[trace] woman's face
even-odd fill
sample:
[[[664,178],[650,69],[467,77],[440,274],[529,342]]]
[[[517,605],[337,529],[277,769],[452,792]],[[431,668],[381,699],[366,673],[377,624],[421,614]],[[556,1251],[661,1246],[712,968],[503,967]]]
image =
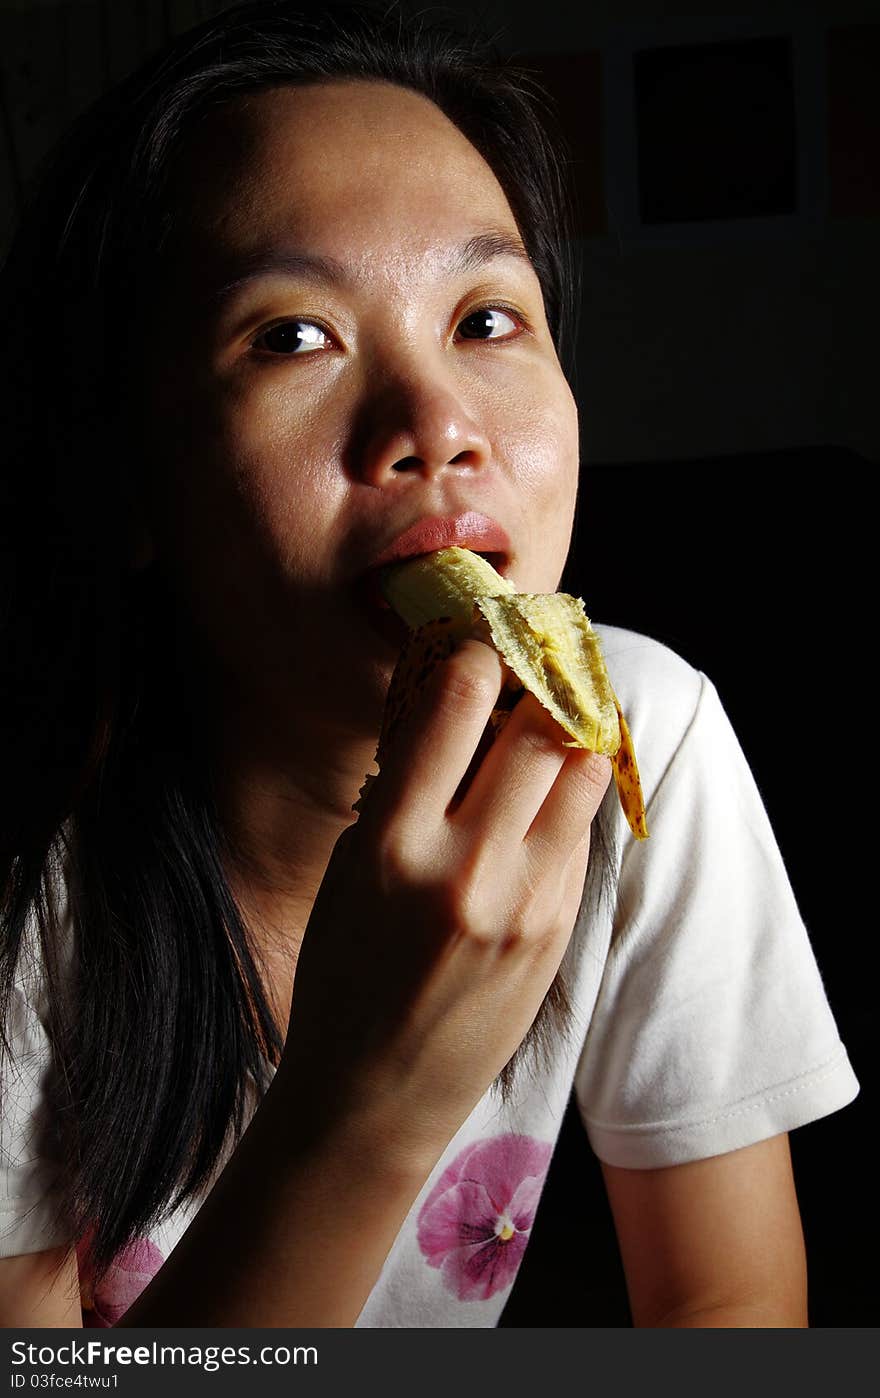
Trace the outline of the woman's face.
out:
[[[524,254],[513,213],[489,165],[438,108],[417,93],[382,83],[343,81],[261,93],[212,112],[188,143],[173,183],[183,216],[173,244],[172,271],[154,305],[140,381],[146,513],[153,548],[227,702],[375,737],[397,649],[368,624],[354,593],[356,580],[399,533],[421,518],[477,511],[501,523],[512,541],[508,571],[520,591],[555,591],[569,550],[578,475],[577,413],[548,331],[538,278]]]

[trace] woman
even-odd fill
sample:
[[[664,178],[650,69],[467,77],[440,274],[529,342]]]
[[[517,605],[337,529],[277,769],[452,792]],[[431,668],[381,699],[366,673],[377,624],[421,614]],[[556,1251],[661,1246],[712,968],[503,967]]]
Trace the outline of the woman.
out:
[[[556,590],[571,540],[578,484],[577,413],[562,367],[572,288],[559,164],[523,82],[489,68],[480,50],[397,13],[257,2],[193,30],[81,121],[46,172],[4,272],[8,549],[9,752],[2,867],[9,1065],[3,1075],[6,1184],[0,1310],[4,1324],[494,1326],[516,1274],[571,1089],[605,1173],[637,1325],[805,1325],[804,1251],[785,1133],[845,1104],[856,1090],[761,802],[710,681],[658,643],[603,627],[606,656],[642,762],[652,840],[637,847],[607,801],[608,760],[560,747],[553,723],[527,696],[474,773],[468,769],[502,682],[497,655],[471,640],[439,668],[357,820],[351,810],[371,762],[399,640],[365,597],[364,575],[402,534],[432,520],[431,547],[453,540],[500,553],[520,592]]]

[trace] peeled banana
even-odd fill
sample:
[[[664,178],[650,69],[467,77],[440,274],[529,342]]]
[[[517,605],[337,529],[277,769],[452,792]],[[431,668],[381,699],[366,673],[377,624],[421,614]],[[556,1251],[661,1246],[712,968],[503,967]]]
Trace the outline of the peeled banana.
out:
[[[511,711],[526,689],[534,695],[573,740],[562,745],[609,755],[622,808],[635,838],[648,838],[643,794],[629,729],[609,680],[599,641],[586,615],[583,600],[564,593],[540,594],[520,593],[480,555],[461,547],[450,547],[385,567],[380,580],[384,597],[411,629],[390,682],[376,757],[380,769],[396,731],[416,701],[431,671],[466,637],[473,636],[493,646],[504,664],[504,685],[477,756],[479,760],[506,723]],[[368,775],[352,810],[361,811],[374,776]]]

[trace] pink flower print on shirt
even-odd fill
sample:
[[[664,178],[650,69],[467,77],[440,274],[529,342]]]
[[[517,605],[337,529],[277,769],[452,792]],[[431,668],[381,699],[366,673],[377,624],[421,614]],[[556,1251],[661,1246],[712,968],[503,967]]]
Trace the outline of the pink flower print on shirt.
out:
[[[82,1275],[80,1281],[83,1328],[111,1327],[119,1322],[160,1268],[165,1260],[160,1250],[147,1238],[137,1238],[119,1252],[97,1291],[93,1290],[91,1277],[84,1262],[85,1239],[76,1246]]]
[[[462,1301],[485,1300],[512,1285],[525,1250],[553,1150],[552,1145],[527,1136],[510,1133],[469,1144],[449,1165],[427,1197],[419,1213],[417,1233],[420,1248],[430,1266],[440,1269],[446,1287]]]

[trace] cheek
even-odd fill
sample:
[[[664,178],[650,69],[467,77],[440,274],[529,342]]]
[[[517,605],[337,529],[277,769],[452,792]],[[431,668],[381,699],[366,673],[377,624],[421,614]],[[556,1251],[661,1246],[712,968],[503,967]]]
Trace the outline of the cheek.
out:
[[[319,464],[332,458],[334,431],[326,413],[294,392],[280,378],[267,375],[257,383],[249,376],[213,380],[191,375],[186,395],[172,391],[160,404],[153,433],[154,453],[163,466],[156,479],[155,519],[165,523],[168,542],[175,554],[190,546],[197,552],[208,550],[217,564],[225,557],[270,547],[273,555],[291,563],[302,557],[303,546],[325,531],[321,522],[330,506],[326,473]]]
[[[561,374],[516,413],[515,443],[510,457],[514,466],[522,560],[519,572],[514,574],[518,586],[525,591],[554,591],[563,570],[571,538],[579,477],[579,442],[577,409],[568,385]]]

